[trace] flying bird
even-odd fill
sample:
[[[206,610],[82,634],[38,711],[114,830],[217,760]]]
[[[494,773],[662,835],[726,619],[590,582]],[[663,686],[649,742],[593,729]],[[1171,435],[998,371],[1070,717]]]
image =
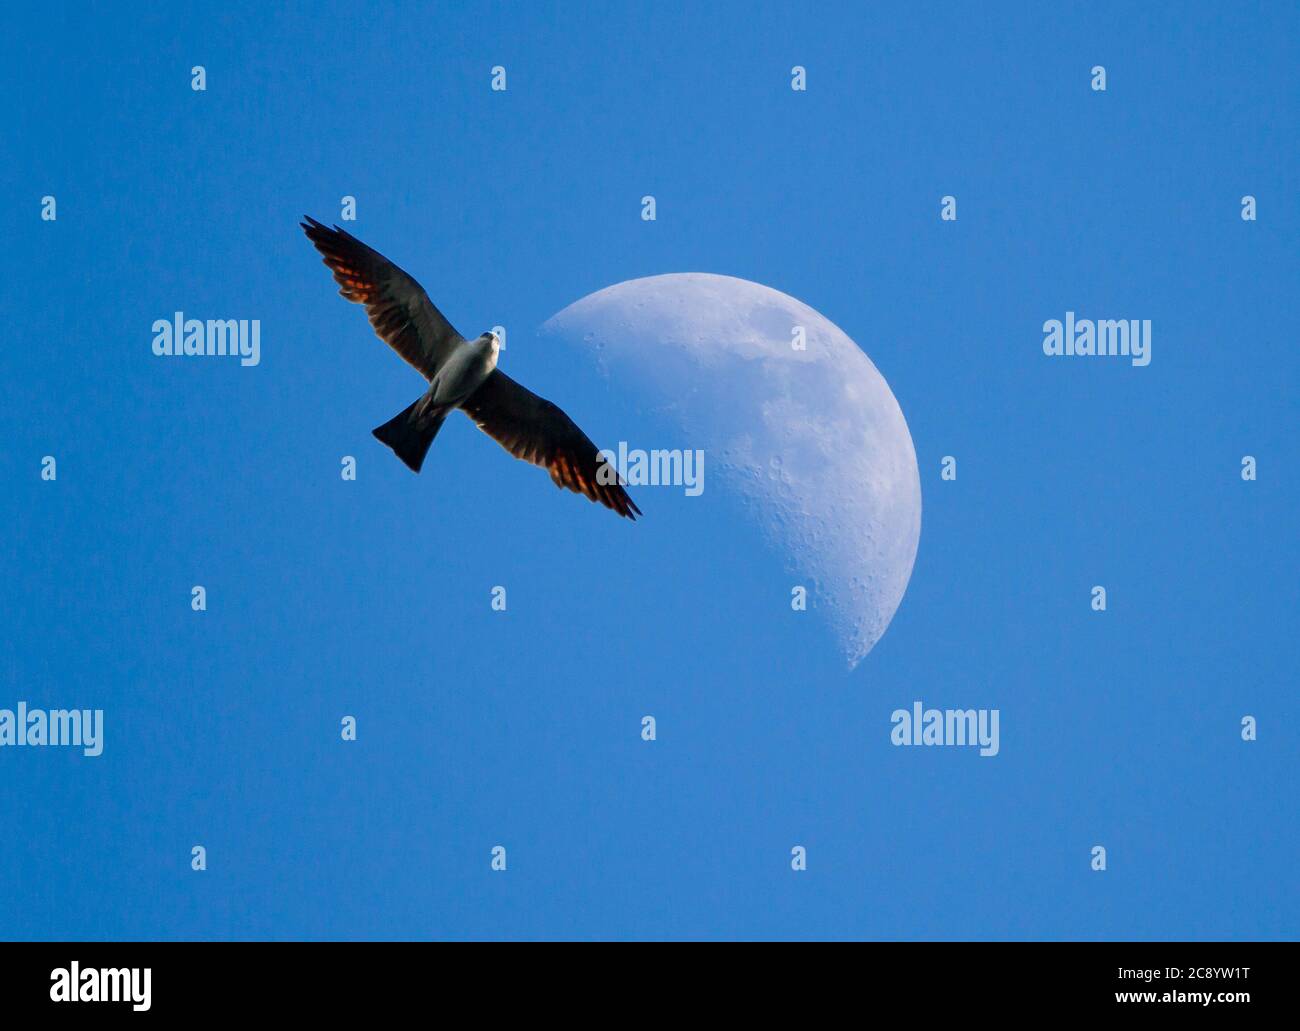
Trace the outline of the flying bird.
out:
[[[614,468],[600,456],[594,444],[560,408],[525,388],[497,368],[500,342],[489,331],[470,342],[460,335],[434,305],[418,282],[395,264],[336,225],[331,229],[307,215],[300,225],[334,275],[344,299],[364,305],[374,332],[429,381],[426,392],[401,413],[371,432],[417,474],[429,448],[450,411],[459,408],[512,455],[548,470],[555,484],[599,502],[620,515],[633,520],[642,513],[626,492]]]

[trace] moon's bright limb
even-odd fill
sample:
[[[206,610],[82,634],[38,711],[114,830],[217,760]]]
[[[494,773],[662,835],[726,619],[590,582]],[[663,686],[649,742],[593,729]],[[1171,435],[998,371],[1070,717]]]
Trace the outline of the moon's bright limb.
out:
[[[851,666],[855,666],[883,635],[908,585],[919,541],[921,506],[919,477],[911,435],[896,399],[873,363],[845,333],[809,306],[779,291],[739,278],[690,272],[629,280],[591,294],[555,315],[542,329],[591,348],[603,370],[616,382],[633,385],[651,405],[672,417],[682,427],[686,446],[704,448],[709,471],[740,495],[770,541],[788,558],[796,583],[807,584],[811,603],[827,614]]]

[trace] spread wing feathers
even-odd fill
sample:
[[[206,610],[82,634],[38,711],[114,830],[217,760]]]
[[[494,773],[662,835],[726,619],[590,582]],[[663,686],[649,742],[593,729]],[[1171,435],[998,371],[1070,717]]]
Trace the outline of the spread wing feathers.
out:
[[[324,263],[330,268],[344,298],[365,305],[373,330],[404,359],[430,380],[449,355],[464,341],[433,304],[418,282],[382,255],[337,226],[332,229],[305,215],[306,221],[299,225],[323,257]]]
[[[546,468],[556,484],[599,502],[620,515],[634,520],[641,512],[626,492],[614,468],[601,458],[595,445],[559,407],[529,391],[497,368],[461,406],[480,428],[518,458]]]

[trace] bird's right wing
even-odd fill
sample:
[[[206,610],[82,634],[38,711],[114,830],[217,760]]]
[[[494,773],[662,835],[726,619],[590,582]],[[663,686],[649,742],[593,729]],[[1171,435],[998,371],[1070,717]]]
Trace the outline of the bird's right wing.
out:
[[[601,457],[595,445],[560,408],[523,387],[496,368],[471,396],[459,405],[480,427],[515,457],[547,469],[556,485],[581,494],[608,507],[620,515],[634,520],[641,512],[626,492],[614,468]]]
[[[364,304],[374,332],[429,380],[464,340],[437,309],[417,281],[379,253],[338,227],[331,229],[306,215],[306,221],[299,224],[319,252],[340,286],[340,294],[347,300]]]

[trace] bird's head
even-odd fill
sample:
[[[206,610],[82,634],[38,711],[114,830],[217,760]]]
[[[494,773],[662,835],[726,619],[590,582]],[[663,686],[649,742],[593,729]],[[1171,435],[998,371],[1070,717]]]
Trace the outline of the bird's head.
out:
[[[495,332],[489,331],[482,334],[478,341],[487,349],[495,360],[500,351],[501,341]]]

